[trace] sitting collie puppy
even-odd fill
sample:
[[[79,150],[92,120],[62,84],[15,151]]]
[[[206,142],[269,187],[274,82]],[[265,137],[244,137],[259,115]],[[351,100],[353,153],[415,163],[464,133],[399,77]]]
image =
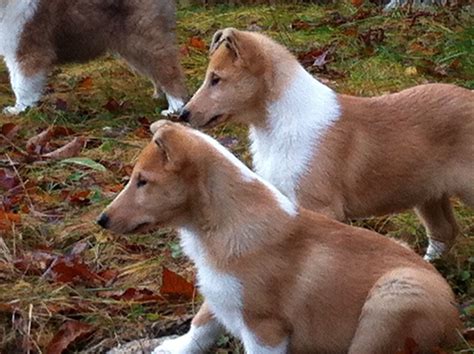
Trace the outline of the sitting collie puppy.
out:
[[[415,343],[418,351],[426,354],[436,347],[449,345],[456,342],[459,319],[453,294],[448,284],[433,267],[412,251],[388,238],[380,237],[374,232],[350,226],[300,207],[254,173],[218,143],[207,135],[175,123],[160,121],[152,125],[153,139],[140,155],[128,185],[104,211],[98,221],[101,226],[118,233],[144,233],[159,227],[173,227],[179,230],[182,248],[196,264],[198,284],[206,300],[192,322],[191,330],[183,336],[164,342],[153,353],[192,354],[207,352],[224,329],[239,338],[248,354],[283,353],[316,353],[389,354],[403,351],[407,343]]]
[[[154,85],[156,96],[161,89],[166,95],[170,107],[162,114],[168,114],[179,111],[186,96],[183,74],[179,62],[175,31],[175,4],[172,0],[0,0],[0,56],[4,56],[5,61],[10,73],[11,85],[16,97],[15,106],[5,108],[4,113],[16,115],[39,102],[48,74],[55,64],[89,61],[109,51],[116,53],[126,60],[136,70],[150,78]]]
[[[432,259],[447,251],[454,242],[458,229],[450,202],[450,196],[457,196],[470,206],[474,206],[474,92],[448,84],[422,85],[393,94],[370,98],[356,97],[338,94],[312,77],[285,48],[262,34],[240,31],[230,28],[215,33],[211,46],[210,62],[204,83],[182,112],[181,119],[189,122],[196,127],[208,127],[227,121],[244,123],[250,126],[251,149],[255,171],[295,202],[302,206],[325,214],[340,221],[397,212],[413,207],[427,230],[429,244],[425,258]]]

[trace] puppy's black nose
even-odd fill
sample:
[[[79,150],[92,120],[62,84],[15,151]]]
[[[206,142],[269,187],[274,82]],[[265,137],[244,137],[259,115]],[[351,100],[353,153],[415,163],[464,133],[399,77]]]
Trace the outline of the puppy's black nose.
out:
[[[97,221],[98,225],[106,229],[108,226],[110,220],[107,214],[106,213],[102,213]]]
[[[189,110],[185,109],[183,109],[180,114],[178,119],[184,122],[189,122],[190,116],[191,115]]]

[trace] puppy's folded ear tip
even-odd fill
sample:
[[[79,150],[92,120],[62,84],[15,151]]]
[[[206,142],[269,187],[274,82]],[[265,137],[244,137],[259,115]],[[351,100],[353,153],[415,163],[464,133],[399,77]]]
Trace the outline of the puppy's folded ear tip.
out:
[[[166,119],[162,119],[155,122],[150,125],[150,130],[153,135],[161,128],[168,125],[172,124],[173,123]]]

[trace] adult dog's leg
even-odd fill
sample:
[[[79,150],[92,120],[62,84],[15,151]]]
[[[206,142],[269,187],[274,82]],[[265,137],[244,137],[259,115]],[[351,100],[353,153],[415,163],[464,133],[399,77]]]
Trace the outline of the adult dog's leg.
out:
[[[453,243],[459,231],[452,209],[448,195],[443,195],[440,199],[427,201],[422,205],[415,208],[417,214],[421,220],[427,231],[427,235],[429,239],[429,244],[424,258],[427,260],[432,260],[439,257],[449,250]]]
[[[12,115],[16,115],[22,112],[28,108],[35,105],[40,99],[47,77],[48,69],[44,68],[30,68],[27,72],[24,68],[24,65],[17,61],[17,59],[12,57],[6,57],[5,59],[10,75],[11,85],[16,98],[16,102],[14,106],[7,107],[4,109],[4,113]]]

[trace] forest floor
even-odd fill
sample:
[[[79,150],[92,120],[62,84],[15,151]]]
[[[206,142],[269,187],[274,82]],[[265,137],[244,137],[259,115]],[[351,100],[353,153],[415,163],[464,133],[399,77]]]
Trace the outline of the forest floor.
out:
[[[166,230],[149,235],[118,237],[100,229],[94,222],[100,212],[113,198],[126,182],[137,155],[149,139],[148,124],[160,118],[159,112],[167,106],[165,100],[152,100],[152,86],[146,79],[130,71],[127,65],[119,59],[110,56],[87,64],[58,67],[52,75],[42,105],[18,117],[0,117],[0,353],[42,352],[59,353],[64,351],[97,353],[133,339],[184,332],[201,299],[193,290],[193,267],[183,256],[174,233]],[[375,8],[356,8],[349,5],[330,7],[290,5],[282,6],[187,8],[178,10],[178,31],[182,60],[190,93],[194,92],[202,81],[208,60],[207,51],[210,38],[217,29],[230,26],[242,29],[261,30],[289,47],[307,68],[324,83],[341,93],[368,96],[381,94],[428,82],[448,82],[474,89],[474,24],[472,11],[457,9],[434,12],[398,11],[388,15]],[[455,291],[466,329],[474,327],[474,211],[455,201],[455,212],[462,231],[449,255],[434,263]],[[392,237],[405,240],[421,255],[427,243],[424,229],[411,211],[396,215],[362,220],[355,223]],[[229,125],[209,131],[240,158],[250,163],[245,128]],[[76,137],[85,138],[86,146],[75,153],[72,159],[48,159],[40,156],[66,144]],[[6,69],[2,66],[0,70],[0,106],[14,103]],[[217,352],[241,352],[239,346],[230,338],[222,337]],[[474,340],[471,330],[455,352],[473,352]],[[37,135],[48,129],[49,133],[43,141]]]

